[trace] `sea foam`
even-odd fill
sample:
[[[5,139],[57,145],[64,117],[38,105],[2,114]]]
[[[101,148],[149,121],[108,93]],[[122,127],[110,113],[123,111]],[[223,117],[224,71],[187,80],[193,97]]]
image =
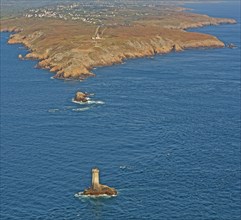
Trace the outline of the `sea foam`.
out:
[[[78,104],[82,105],[91,104],[101,104],[102,105],[106,103],[102,101],[89,100],[91,99],[89,98],[87,98],[87,102],[83,102],[75,101],[73,97],[72,100],[72,102]]]
[[[111,196],[106,194],[102,194],[97,196],[98,195],[83,195],[83,192],[77,192],[79,193],[75,193],[74,196],[74,197],[79,198],[91,198],[95,199],[100,198],[112,198],[118,196],[116,195],[111,195]]]

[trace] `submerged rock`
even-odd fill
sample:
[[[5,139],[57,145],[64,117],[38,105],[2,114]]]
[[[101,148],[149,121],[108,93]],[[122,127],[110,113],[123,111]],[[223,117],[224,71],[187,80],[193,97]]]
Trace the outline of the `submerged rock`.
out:
[[[92,171],[92,184],[90,188],[83,190],[85,191],[81,193],[81,195],[92,196],[106,196],[104,195],[112,196],[116,196],[117,194],[117,190],[114,188],[110,187],[106,185],[103,185],[99,183],[99,169],[97,168],[93,168]]]
[[[88,100],[88,98],[89,94],[78,91],[79,92],[76,92],[75,96],[74,101],[81,102],[87,102]]]

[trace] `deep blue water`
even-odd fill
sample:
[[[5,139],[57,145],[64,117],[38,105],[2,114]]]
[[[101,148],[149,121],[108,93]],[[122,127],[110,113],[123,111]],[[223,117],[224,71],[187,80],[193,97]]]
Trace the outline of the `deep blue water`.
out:
[[[166,219],[197,220],[201,219],[234,220],[240,219],[240,18],[239,3],[231,4],[225,3],[213,5],[187,5],[199,12],[220,17],[231,17],[238,20],[238,24],[207,27],[195,30],[216,35],[226,43],[236,43],[238,49],[209,49],[189,50],[182,52],[142,59],[129,60],[125,64],[95,69],[96,77],[83,82],[55,80],[50,80],[51,74],[47,70],[34,69],[36,61],[21,61],[16,57],[27,52],[19,45],[6,45],[9,34],[1,33],[1,219],[105,219]],[[90,185],[91,176],[90,171],[95,165],[100,168],[102,182],[118,189],[119,193],[118,197],[109,199],[75,199],[74,194]],[[70,102],[77,89],[95,93],[94,100],[102,101],[106,104],[80,105]]]

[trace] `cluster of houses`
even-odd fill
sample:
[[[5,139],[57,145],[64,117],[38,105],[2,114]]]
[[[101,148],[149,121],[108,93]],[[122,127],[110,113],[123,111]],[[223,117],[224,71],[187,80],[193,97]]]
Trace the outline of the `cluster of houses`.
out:
[[[101,1],[97,2],[90,1],[90,2],[87,1],[80,3],[64,4],[50,7],[31,9],[26,12],[24,16],[28,18],[51,18],[67,20],[72,20],[76,21],[78,20],[87,23],[96,25],[101,26],[105,25],[106,26],[111,25],[109,26],[124,25],[129,25],[129,21],[133,19],[133,16],[137,18],[150,15],[155,9],[155,13],[159,13],[155,5],[149,4],[144,5],[144,10],[138,10],[140,6],[133,3],[132,7],[127,7],[127,5],[123,3],[118,2],[118,0],[108,1]]]
[[[94,24],[102,25],[103,21],[104,20],[115,17],[117,12],[116,9],[112,8],[113,9],[112,11],[101,9],[102,10],[93,8],[95,7],[90,7],[90,5],[81,5],[77,3],[73,3],[75,4],[67,5],[58,5],[57,7],[29,9],[24,15],[24,17],[31,18],[52,18],[68,20],[80,20],[87,23]]]

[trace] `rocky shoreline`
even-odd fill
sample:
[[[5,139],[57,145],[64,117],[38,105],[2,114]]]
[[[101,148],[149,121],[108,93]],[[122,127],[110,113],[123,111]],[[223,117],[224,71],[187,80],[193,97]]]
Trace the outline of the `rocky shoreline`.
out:
[[[225,23],[232,24],[236,23],[234,19],[216,18],[211,18],[207,16],[202,16],[203,21],[183,22],[176,26],[170,25],[165,25],[158,27],[135,24],[131,27],[108,28],[105,39],[91,41],[89,32],[93,31],[93,27],[87,27],[85,33],[76,33],[76,36],[72,35],[65,38],[61,37],[57,38],[56,33],[47,32],[43,26],[39,24],[43,29],[22,27],[21,23],[27,24],[31,21],[25,20],[14,26],[12,25],[13,21],[3,22],[1,26],[1,31],[14,32],[8,41],[9,44],[22,44],[28,48],[29,52],[25,57],[19,56],[22,59],[34,59],[39,60],[37,67],[47,69],[51,72],[55,73],[54,78],[63,79],[84,79],[95,75],[91,71],[94,67],[107,66],[121,63],[127,59],[139,58],[158,54],[165,54],[174,51],[178,52],[190,48],[219,48],[226,45],[217,38],[207,34],[203,34],[184,31],[189,28],[201,27],[208,25],[216,25]],[[79,41],[74,40],[77,36],[82,39]],[[61,25],[69,25],[64,23]],[[57,21],[50,21],[54,23]]]

